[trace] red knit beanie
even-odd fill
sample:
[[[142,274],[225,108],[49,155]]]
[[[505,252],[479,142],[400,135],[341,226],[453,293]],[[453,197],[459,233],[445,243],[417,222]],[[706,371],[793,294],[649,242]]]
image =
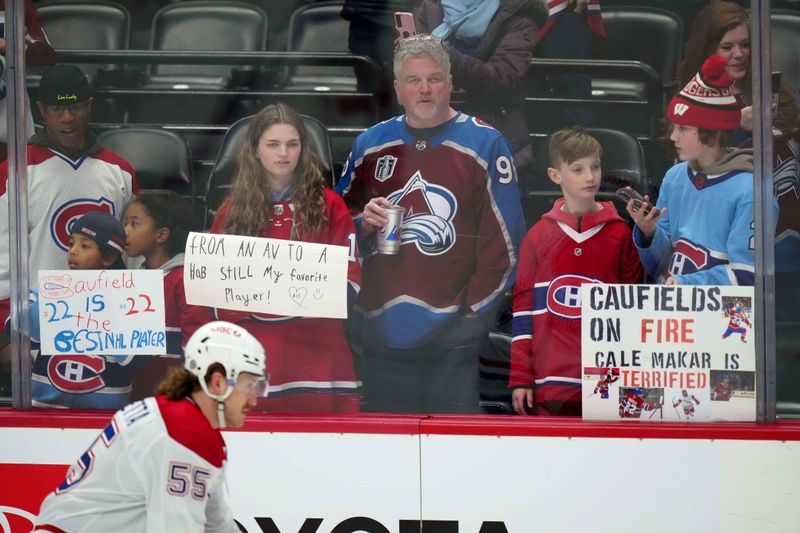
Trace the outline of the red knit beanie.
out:
[[[689,126],[713,130],[734,130],[739,127],[741,120],[741,103],[730,90],[733,80],[725,70],[728,60],[717,55],[712,55],[704,63],[700,72],[695,75],[690,81],[671,101],[668,107],[667,116],[668,120],[674,124]]]

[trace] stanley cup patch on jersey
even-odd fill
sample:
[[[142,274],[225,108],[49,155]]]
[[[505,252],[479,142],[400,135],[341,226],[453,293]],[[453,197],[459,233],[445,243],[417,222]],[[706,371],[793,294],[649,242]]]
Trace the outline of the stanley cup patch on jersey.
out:
[[[375,169],[375,179],[380,182],[384,182],[392,176],[397,162],[397,157],[390,155],[385,155],[378,159]]]
[[[453,221],[457,211],[457,200],[453,193],[444,187],[430,183],[423,178],[420,171],[417,171],[401,190],[389,194],[387,198],[391,203],[406,208],[401,230],[401,245],[413,243],[421,253],[431,256],[439,255],[448,251],[456,243],[456,233]]]

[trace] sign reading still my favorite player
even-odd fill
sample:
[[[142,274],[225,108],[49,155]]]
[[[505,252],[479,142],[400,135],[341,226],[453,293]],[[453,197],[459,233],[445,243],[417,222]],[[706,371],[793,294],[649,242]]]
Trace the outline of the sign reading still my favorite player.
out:
[[[209,234],[192,232],[187,239],[184,266],[184,285],[188,303],[233,310],[289,316],[346,318],[347,290],[348,248],[343,246],[242,236]]]
[[[753,301],[753,287],[706,286],[621,285],[584,284],[582,288],[582,367],[583,417],[596,420],[683,421],[754,421],[756,416],[755,363]]]

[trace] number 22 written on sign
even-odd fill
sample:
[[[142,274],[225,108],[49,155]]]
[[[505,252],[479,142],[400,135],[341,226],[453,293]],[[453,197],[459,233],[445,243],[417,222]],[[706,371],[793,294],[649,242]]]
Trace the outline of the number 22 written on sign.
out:
[[[137,309],[136,304],[137,300],[132,297],[128,297],[126,300],[129,305],[129,309],[125,316],[133,315],[142,312],[157,312],[152,306],[151,298],[147,295],[143,294],[139,294],[138,299],[144,302],[144,309]]]

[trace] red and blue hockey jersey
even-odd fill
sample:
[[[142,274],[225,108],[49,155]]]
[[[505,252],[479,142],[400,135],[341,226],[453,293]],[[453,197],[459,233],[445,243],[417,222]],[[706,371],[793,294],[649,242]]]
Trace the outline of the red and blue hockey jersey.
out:
[[[131,399],[136,400],[152,395],[157,386],[165,376],[169,367],[178,365],[183,354],[183,347],[195,330],[204,324],[214,320],[213,314],[210,308],[196,305],[189,305],[186,301],[183,278],[184,272],[184,253],[178,253],[159,268],[163,271],[165,310],[166,352],[163,356],[138,356],[133,377]]]
[[[43,500],[37,521],[36,532],[126,533],[139,532],[210,532],[231,533],[239,531],[225,496],[225,468],[227,457],[225,442],[219,430],[214,428],[195,402],[189,396],[175,401],[159,396],[133,403],[115,413],[111,421],[90,446],[71,466],[64,481]]]
[[[364,207],[369,200],[380,196],[406,209],[401,231],[401,249],[398,255],[373,254],[364,260],[364,286],[357,304],[365,313],[365,341],[397,348],[413,348],[426,343],[456,316],[462,305],[485,317],[495,310],[500,297],[513,283],[518,247],[525,230],[515,170],[508,144],[496,130],[477,119],[459,112],[443,130],[430,138],[416,138],[406,127],[403,115],[373,126],[357,138],[336,189],[343,195],[358,225]]]
[[[343,319],[291,317],[220,309],[214,309],[216,318],[236,323],[248,330],[262,343],[267,355],[267,369],[270,375],[269,398],[259,401],[259,408],[277,412],[309,411],[328,412],[353,412],[359,409],[357,392],[358,384],[355,377],[352,354],[346,336]],[[299,234],[297,240],[350,247],[350,259],[348,267],[348,300],[353,301],[360,288],[361,278],[360,266],[355,243],[355,227],[342,198],[325,188],[327,226],[316,235]],[[259,237],[289,240],[292,234],[294,206],[290,201],[277,201],[271,204],[272,218]],[[211,229],[211,233],[221,233],[229,210],[227,201],[217,213]]]
[[[29,234],[29,281],[31,289],[37,286],[39,270],[54,269],[67,269],[67,253],[69,242],[69,228],[73,221],[89,211],[100,210],[119,217],[124,207],[139,191],[133,168],[127,161],[111,151],[101,147],[95,136],[87,133],[87,147],[82,154],[70,156],[60,153],[50,145],[45,135],[39,134],[31,139],[27,147],[28,220],[23,226]],[[0,252],[0,301],[0,323],[4,323],[9,311],[7,300],[10,294],[9,235],[8,218],[9,200],[7,192],[8,166],[7,161],[0,164]]]
[[[522,245],[513,298],[512,347],[509,387],[534,387],[536,403],[561,402],[580,402],[581,382],[581,285],[588,283],[641,283],[643,272],[636,250],[632,243],[630,230],[619,215],[611,202],[604,202],[600,211],[579,217],[561,210],[565,201],[559,199],[554,206],[527,234]]]

